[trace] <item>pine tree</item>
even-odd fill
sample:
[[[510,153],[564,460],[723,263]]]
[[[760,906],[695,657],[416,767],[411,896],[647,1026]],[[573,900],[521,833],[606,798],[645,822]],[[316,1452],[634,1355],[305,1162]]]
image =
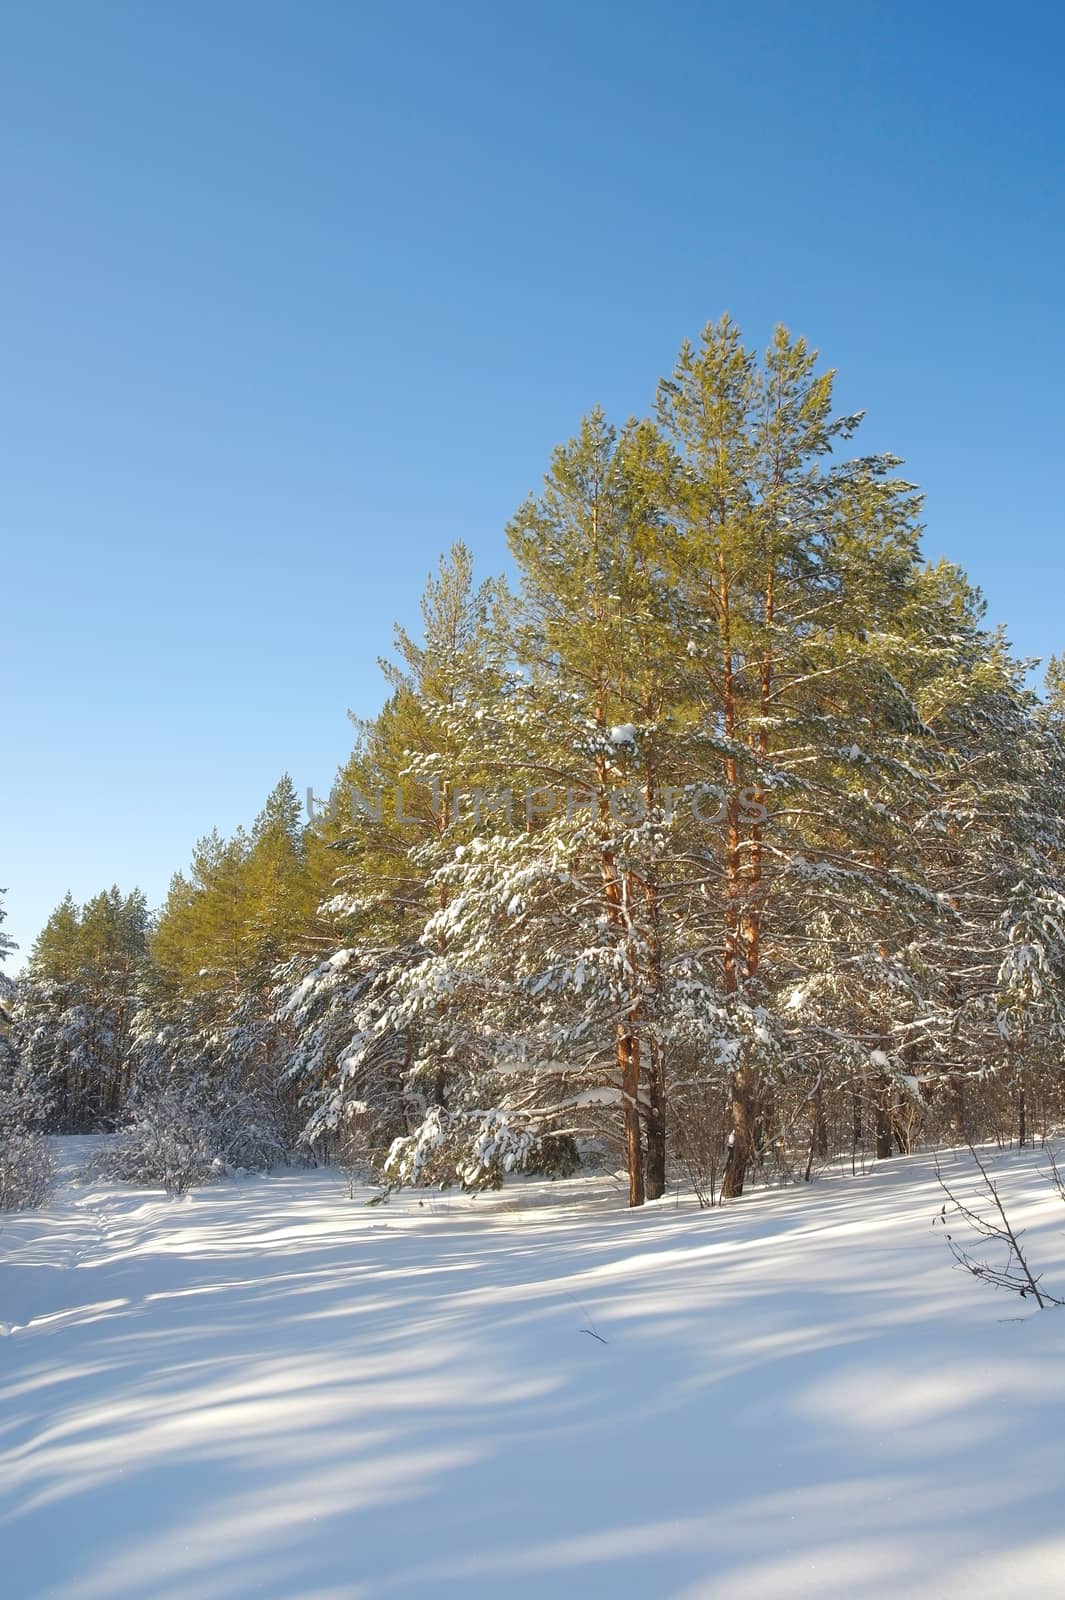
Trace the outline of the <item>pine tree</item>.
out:
[[[568,847],[572,880],[597,925],[605,931],[597,963],[608,979],[603,999],[613,1037],[614,1087],[622,1101],[631,1204],[664,1193],[667,1084],[664,1030],[667,1001],[663,920],[678,866],[671,806],[663,793],[699,764],[696,751],[710,748],[687,713],[691,659],[682,645],[692,619],[672,580],[680,558],[675,530],[661,512],[661,485],[669,470],[668,454],[653,426],[633,422],[618,436],[598,410],[587,417],[575,439],[555,453],[542,495],[522,508],[507,533],[521,576],[521,621],[515,632],[515,652],[528,664],[529,688],[515,698],[533,759],[511,763],[529,786],[544,777],[565,793],[566,810],[587,819],[574,828],[572,815],[542,829],[542,844],[548,855]],[[589,1005],[585,981],[594,964],[584,961],[577,991]]]
[[[359,727],[359,744],[338,779],[319,831],[339,862],[333,893],[323,909],[346,921],[349,941],[326,959],[300,958],[292,963],[277,992],[281,1018],[300,1033],[289,1068],[312,1113],[307,1136],[320,1141],[337,1130],[357,1132],[373,1148],[422,1117],[430,1106],[446,1107],[456,1054],[453,1032],[462,1025],[457,1009],[423,1027],[418,1007],[402,1000],[408,977],[439,947],[425,937],[427,919],[445,903],[447,890],[430,880],[460,820],[461,795],[483,778],[476,751],[460,732],[468,707],[490,702],[502,683],[498,643],[490,622],[505,593],[497,582],[475,583],[470,553],[458,543],[430,577],[422,601],[422,641],[396,627],[397,664],[382,663],[392,694],[378,718]]]
[[[873,945],[890,950],[913,935],[915,920],[931,910],[895,804],[901,786],[927,782],[921,721],[898,679],[895,616],[919,569],[916,495],[889,455],[827,465],[825,459],[854,433],[860,417],[832,417],[832,374],[816,372],[817,354],[779,328],[760,366],[728,318],[705,329],[698,346],[683,345],[672,375],[659,388],[658,419],[677,456],[667,491],[686,557],[677,572],[689,605],[700,613],[694,640],[703,671],[699,715],[720,735],[722,776],[728,797],[722,845],[706,888],[713,917],[706,922],[726,1000],[741,1016],[766,1011],[794,979],[807,975],[811,932],[831,965],[852,961]],[[764,1141],[774,1073],[784,1055],[802,1061],[805,1043],[793,1012],[742,1029],[732,1079],[732,1132],[724,1195],[741,1193],[748,1164]],[[739,789],[746,778],[771,821],[740,813]]]
[[[1048,661],[1045,673],[1045,695],[1047,708],[1052,716],[1059,718],[1065,715],[1065,658],[1052,655]]]
[[[10,1076],[15,1066],[15,1047],[12,1035],[12,1010],[17,992],[15,983],[0,970],[0,1081]],[[17,949],[15,942],[2,932],[2,925],[7,915],[4,903],[5,890],[0,890],[0,968],[7,956]]]
[[[179,873],[174,876],[152,940],[152,954],[160,970],[176,990],[185,994],[223,991],[238,994],[247,951],[245,878],[250,842],[243,829],[238,829],[231,839],[224,839],[216,830],[196,842],[189,874]]]
[[[6,957],[17,949],[15,942],[2,932],[2,924],[6,918],[7,913],[3,901],[6,890],[0,888],[0,966],[5,961]]]
[[[113,1124],[120,1114],[130,1082],[132,1028],[147,959],[148,912],[144,896],[137,890],[126,896],[115,886],[78,908],[69,894],[52,915],[32,949],[15,1016],[19,1050],[32,1076],[49,1086],[54,1123],[58,1131],[84,1131]]]

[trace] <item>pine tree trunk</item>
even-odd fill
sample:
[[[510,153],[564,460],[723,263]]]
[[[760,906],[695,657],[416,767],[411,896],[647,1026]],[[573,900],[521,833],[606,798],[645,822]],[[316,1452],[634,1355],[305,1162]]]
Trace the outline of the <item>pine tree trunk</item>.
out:
[[[750,1068],[744,1065],[732,1077],[732,1128],[727,1159],[722,1181],[721,1195],[723,1200],[737,1198],[742,1195],[746,1173],[752,1151],[755,1114],[754,1078]]]
[[[725,903],[725,932],[723,958],[723,985],[726,995],[735,995],[739,988],[740,866],[737,781],[738,769],[734,756],[725,759],[726,796]],[[722,1200],[737,1198],[742,1194],[752,1143],[754,1114],[752,1085],[746,1064],[733,1074],[731,1088],[731,1130],[721,1192]],[[722,547],[720,558],[720,623],[722,634],[722,697],[725,731],[729,740],[735,736],[736,709],[728,600],[728,577]]]
[[[650,1059],[647,1079],[649,1107],[646,1124],[645,1191],[647,1200],[661,1199],[666,1189],[666,1091],[664,1067],[660,1046],[653,1043],[649,1051]]]
[[[617,1024],[615,1055],[617,1074],[623,1097],[623,1124],[630,1207],[642,1206],[645,1199],[645,1188],[639,1102],[641,1066],[639,1036],[635,1029],[638,1003],[625,1021]],[[601,867],[604,896],[608,918],[620,942],[627,938],[626,924],[622,912],[623,898],[618,869],[612,849],[607,844],[602,850]],[[605,790],[607,777],[604,760],[601,756],[597,761],[597,773],[600,784],[599,817],[608,838],[612,825]],[[600,702],[596,708],[596,722],[605,728],[603,708]]]
[[[891,1079],[887,1073],[879,1072],[874,1077],[876,1158],[882,1160],[891,1158],[894,1153],[894,1140],[895,1128],[892,1107],[893,1089]],[[880,1022],[878,1048],[883,1055],[887,1055],[890,1040],[888,1019],[882,1016]],[[889,947],[885,943],[881,943],[878,950],[882,960],[887,961],[890,955]]]
[[[644,1174],[641,1144],[641,1132],[638,1099],[640,1072],[639,1051],[637,1041],[626,1026],[619,1025],[617,1039],[616,1056],[624,1099],[624,1130],[627,1168],[629,1180],[629,1207],[641,1206],[645,1199]]]
[[[969,1138],[969,1119],[964,1078],[959,1076],[951,1086],[952,1104],[952,1116],[955,1129],[963,1141]]]
[[[725,849],[723,985],[726,996],[739,993],[741,978],[741,866],[739,822],[738,767],[734,755],[725,758],[726,800],[726,832]],[[731,1129],[727,1159],[722,1181],[721,1199],[739,1198],[742,1192],[753,1145],[755,1114],[755,1079],[747,1062],[732,1077]],[[721,635],[722,705],[725,734],[730,741],[736,737],[737,708],[729,601],[730,584],[723,543],[719,547],[719,623]]]
[[[648,1099],[645,1132],[646,1143],[645,1180],[646,1199],[660,1199],[666,1192],[667,1094],[666,1061],[660,1035],[656,1030],[661,1022],[663,982],[659,887],[653,868],[641,878],[649,933],[647,941],[644,1015],[649,1015],[651,1026],[647,1034],[644,1051]],[[652,816],[656,803],[656,765],[652,755],[648,760],[644,792],[644,803],[647,816]],[[657,708],[649,706],[644,709],[649,722],[654,719]]]
[[[890,1103],[891,1095],[890,1079],[880,1073],[875,1082],[876,1095],[875,1102],[875,1118],[876,1158],[882,1160],[892,1157],[894,1149],[892,1120]]]
[[[771,1149],[773,1142],[773,1127],[776,1115],[775,1096],[774,1088],[770,1085],[755,1097],[751,1158],[755,1160],[759,1168],[763,1167],[767,1151]]]
[[[819,1076],[814,1099],[814,1113],[813,1146],[816,1157],[822,1161],[827,1160],[829,1148],[829,1135],[827,1118],[824,1101],[823,1082]]]
[[[825,1161],[828,1151],[828,1131],[823,1094],[823,1079],[820,1073],[813,1092],[813,1109],[808,1156],[803,1180],[810,1183],[816,1158]]]

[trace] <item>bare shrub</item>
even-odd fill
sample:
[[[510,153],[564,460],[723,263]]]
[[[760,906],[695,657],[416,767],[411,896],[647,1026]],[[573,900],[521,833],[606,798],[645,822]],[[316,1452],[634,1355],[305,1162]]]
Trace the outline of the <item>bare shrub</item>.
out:
[[[675,1086],[669,1101],[670,1128],[673,1147],[702,1209],[708,1209],[716,1204],[720,1173],[726,1157],[731,1120],[726,1096],[720,1084],[713,1080],[692,1079]]]

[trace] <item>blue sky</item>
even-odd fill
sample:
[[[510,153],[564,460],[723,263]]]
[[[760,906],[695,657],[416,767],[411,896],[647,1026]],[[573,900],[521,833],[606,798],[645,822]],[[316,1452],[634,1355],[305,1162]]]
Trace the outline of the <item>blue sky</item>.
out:
[[[415,623],[421,585],[439,550],[462,536],[488,573],[504,564],[503,526],[585,410],[599,401],[617,418],[645,411],[682,338],[728,309],[759,345],[779,320],[808,335],[838,372],[841,406],[867,409],[866,445],[897,450],[927,494],[927,552],[962,561],[1024,654],[1062,649],[1062,416],[1065,140],[1058,83],[1065,27],[1058,5],[760,3],[388,4],[189,0],[172,5],[0,4],[0,624],[4,671],[0,859],[11,932],[25,947],[68,887],[80,901],[115,880],[158,902],[200,833],[250,821],[281,772],[323,790],[351,743],[345,709],[371,714],[383,696],[377,667],[396,619]]]

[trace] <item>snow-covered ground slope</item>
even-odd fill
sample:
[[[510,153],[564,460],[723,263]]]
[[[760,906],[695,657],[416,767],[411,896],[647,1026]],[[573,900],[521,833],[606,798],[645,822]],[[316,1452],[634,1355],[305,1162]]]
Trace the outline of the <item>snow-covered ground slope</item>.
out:
[[[0,1591],[16,1600],[225,1600],[239,1596],[330,1600],[421,1595],[758,1597],[1065,1596],[1065,1311],[1036,1312],[957,1271],[931,1219],[941,1197],[928,1161],[917,1157],[802,1189],[755,1196],[707,1214],[673,1200],[629,1214],[612,1179],[523,1186],[475,1199],[407,1194],[378,1209],[353,1201],[336,1173],[294,1173],[227,1183],[176,1201],[145,1191],[67,1184],[48,1214],[0,1218]],[[1065,1290],[1065,1209],[1030,1154],[994,1162],[1046,1284]],[[967,1170],[962,1156],[947,1162],[952,1181]]]

